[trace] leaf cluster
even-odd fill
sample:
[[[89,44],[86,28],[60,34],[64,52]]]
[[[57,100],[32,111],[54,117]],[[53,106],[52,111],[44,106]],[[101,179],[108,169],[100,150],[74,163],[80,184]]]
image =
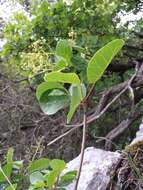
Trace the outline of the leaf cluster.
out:
[[[0,179],[1,187],[5,189],[6,190],[14,190],[24,188],[28,188],[28,190],[40,190],[55,189],[60,190],[60,189],[64,190],[65,185],[72,182],[74,180],[76,173],[76,171],[71,171],[61,175],[61,174],[66,167],[66,163],[62,160],[56,159],[50,160],[46,158],[43,158],[32,161],[28,164],[24,164],[22,160],[16,161],[13,160],[13,152],[14,152],[13,148],[10,148],[7,153],[5,161],[0,168]]]
[[[124,45],[124,41],[120,39],[117,39],[110,42],[102,48],[97,51],[88,63],[86,72],[87,78],[86,76],[87,80],[85,84],[81,76],[80,78],[76,72],[67,72],[68,68],[72,66],[71,58],[72,52],[72,50],[70,44],[68,44],[68,41],[64,40],[59,41],[56,48],[56,55],[61,57],[67,64],[68,65],[61,65],[61,63],[57,63],[58,67],[56,65],[56,72],[55,70],[45,74],[44,78],[45,82],[42,83],[38,86],[36,94],[38,100],[42,109],[46,114],[50,115],[54,114],[61,109],[69,105],[70,103],[70,109],[67,116],[67,122],[69,123],[70,122],[72,117],[78,106],[86,101],[86,95],[88,98],[88,88],[91,83],[94,87],[94,85],[101,77],[108,66],[114,57],[122,47]],[[70,84],[69,89],[65,88],[65,84]]]

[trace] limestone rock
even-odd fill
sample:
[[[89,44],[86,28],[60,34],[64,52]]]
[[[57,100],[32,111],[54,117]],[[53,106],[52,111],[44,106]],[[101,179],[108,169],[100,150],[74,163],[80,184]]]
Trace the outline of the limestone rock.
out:
[[[110,181],[110,176],[115,167],[119,160],[121,156],[119,153],[115,152],[105,151],[100,149],[96,149],[96,148],[91,147],[86,149],[85,148],[85,152],[83,165],[81,174],[79,182],[78,190],[106,190],[107,187]],[[64,173],[70,171],[74,170],[78,170],[79,166],[80,159],[80,155],[68,163],[67,166],[66,171],[65,169]],[[66,189],[69,190],[73,190],[74,188],[75,182],[73,182],[73,183],[67,186]]]
[[[92,147],[90,147],[86,149],[85,148],[85,152],[83,165],[81,174],[79,182],[78,190],[107,190],[108,185],[111,179],[112,173],[114,171],[115,167],[117,164],[122,155],[120,153],[116,152],[112,152],[94,148]],[[69,172],[67,171],[77,170],[79,169],[80,157],[80,155],[74,159],[67,164],[67,167],[64,173]],[[133,144],[143,140],[143,124],[141,124],[137,133],[135,139],[134,138],[130,145],[134,145]],[[75,180],[74,182],[67,186],[66,189],[69,190],[74,190]]]
[[[140,123],[139,129],[136,134],[136,136],[131,143],[131,145],[132,145],[140,141],[143,141],[143,122],[141,125]]]

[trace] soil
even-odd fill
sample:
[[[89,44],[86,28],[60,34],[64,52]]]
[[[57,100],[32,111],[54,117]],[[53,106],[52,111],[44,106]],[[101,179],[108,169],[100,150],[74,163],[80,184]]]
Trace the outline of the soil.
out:
[[[66,120],[65,111],[62,111],[54,116],[50,117],[46,115],[41,111],[37,101],[35,97],[35,91],[28,86],[24,81],[23,85],[22,85],[13,81],[13,79],[7,77],[7,75],[1,75],[0,78],[0,159],[2,160],[7,151],[9,147],[13,147],[15,151],[15,159],[17,160],[21,159],[28,160],[35,156],[38,158],[42,156],[50,158],[60,158],[66,161],[70,160],[79,154],[80,150],[81,134],[80,130],[76,131],[48,147],[47,148],[47,143],[54,139],[63,133],[68,129],[62,125]]]

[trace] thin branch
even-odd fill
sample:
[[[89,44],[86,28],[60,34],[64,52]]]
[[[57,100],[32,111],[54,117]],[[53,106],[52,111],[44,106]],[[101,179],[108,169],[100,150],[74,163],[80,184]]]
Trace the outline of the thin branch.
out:
[[[50,69],[46,69],[46,70],[40,72],[30,77],[26,77],[22,79],[18,80],[12,80],[12,82],[17,83],[24,82],[25,81],[29,81],[36,77],[45,73],[51,71]]]
[[[94,114],[88,117],[87,120],[87,124],[88,124],[96,120],[102,116],[114,102],[127,90],[127,87],[121,91],[107,106],[97,115],[94,115]],[[62,138],[66,136],[75,130],[84,125],[82,124],[84,123],[80,123],[80,124],[73,125],[69,125],[66,127],[71,127],[73,128],[69,130],[60,136],[54,139],[54,140],[47,144],[47,146],[50,146],[51,145]]]
[[[100,118],[109,108],[125,91],[126,93],[126,91],[132,84],[132,83],[136,76],[138,72],[138,66],[140,65],[136,64],[136,70],[134,74],[128,81],[121,85],[121,87],[125,87],[117,94],[119,95],[117,95],[113,98],[111,102],[109,102],[99,114],[95,113],[88,117],[87,118],[87,124],[89,124],[94,121]],[[83,121],[82,123],[74,125],[69,125],[66,127],[73,127],[73,128],[67,131],[67,132],[56,138],[54,140],[47,144],[47,146],[49,146],[56,142],[57,141],[64,137],[78,128],[83,126]]]
[[[74,131],[75,131],[75,129],[79,128],[77,127],[75,128],[73,128],[69,130],[63,134],[59,136],[53,140],[48,143],[47,146],[49,146],[53,144],[57,141],[61,139],[69,134]]]
[[[90,86],[89,92],[85,98],[84,100],[83,98],[83,103],[86,102],[86,104],[91,96],[92,96],[95,85],[96,84],[92,84],[91,88]]]
[[[80,177],[83,164],[84,154],[85,150],[84,152],[85,148],[86,136],[87,122],[86,124],[87,120],[86,109],[86,105],[84,105],[84,112],[83,127],[83,132],[82,139],[81,154],[80,153],[81,157],[79,169],[77,175],[77,177],[75,187],[74,189],[77,190],[79,182]]]

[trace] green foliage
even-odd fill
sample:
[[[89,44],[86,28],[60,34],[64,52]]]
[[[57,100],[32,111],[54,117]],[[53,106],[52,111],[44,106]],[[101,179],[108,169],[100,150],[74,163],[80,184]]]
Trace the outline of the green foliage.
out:
[[[31,31],[31,24],[28,18],[28,17],[21,13],[16,13],[13,18],[13,22],[9,23],[6,27],[4,31],[4,35],[7,40],[7,42],[4,47],[3,50],[2,55],[5,56],[9,55],[14,56],[16,56],[20,53],[18,52],[24,51],[22,50],[26,48],[30,45]]]
[[[48,168],[50,161],[49,159],[45,158],[41,158],[41,159],[33,161],[29,166],[28,168],[28,172],[31,173],[35,172],[35,171],[44,169]]]
[[[11,176],[11,173],[12,173],[12,163],[8,163],[3,166],[3,167],[0,167],[0,182],[5,182],[7,180],[5,176],[7,176],[9,178]],[[3,174],[3,173],[5,173]],[[5,175],[4,174],[5,174]]]
[[[76,171],[69,171],[71,172],[67,172],[65,175],[61,176],[61,182],[60,183],[64,185],[66,185],[70,183],[74,178],[76,174]]]
[[[18,65],[20,65],[22,70],[27,71],[34,74],[48,67],[49,62],[48,58],[47,53],[51,53],[56,52],[57,56],[62,56],[69,65],[71,61],[78,53],[72,52],[71,47],[75,46],[75,49],[79,51],[78,46],[86,49],[84,53],[86,58],[87,55],[91,57],[93,52],[110,40],[114,39],[117,35],[116,36],[113,26],[117,23],[113,23],[113,18],[117,13],[118,7],[120,7],[120,1],[116,0],[111,0],[107,5],[107,2],[102,1],[102,3],[97,0],[92,1],[88,0],[76,0],[68,6],[64,1],[59,1],[51,5],[46,1],[40,1],[35,3],[31,1],[31,5],[33,4],[33,8],[31,7],[31,12],[32,18],[30,19],[26,16],[21,13],[16,13],[13,18],[13,22],[7,25],[5,29],[4,35],[7,41],[3,49],[2,55],[5,56],[15,57],[17,58],[21,57],[21,61],[18,61]],[[65,39],[69,39],[70,44],[66,43]],[[99,35],[101,30],[103,34]],[[56,48],[57,41],[59,41],[57,46]],[[61,48],[62,45],[65,49]]]
[[[28,76],[32,76],[40,72],[47,70],[51,68],[51,64],[49,62],[49,57],[48,53],[44,50],[44,47],[43,47],[46,42],[44,38],[42,38],[32,43],[28,48],[29,52],[21,52],[20,55],[20,60],[19,66],[22,73],[28,75]]]
[[[6,159],[7,157],[7,163],[12,163],[13,161],[13,157],[14,149],[13,148],[9,148],[7,154]]]
[[[57,43],[56,50],[56,55],[63,57],[69,64],[72,56],[72,49],[69,43],[67,43],[67,40],[61,40]]]
[[[54,89],[58,89],[66,92],[66,89],[63,87],[64,86],[58,83],[50,82],[52,83],[48,82],[44,82],[42,83],[37,87],[36,96],[38,100],[40,100],[43,94],[48,91],[50,92]]]
[[[30,163],[26,164],[20,164],[21,163],[23,163],[23,161],[14,161],[13,158],[13,151],[14,151],[11,147],[8,151],[6,158],[7,163],[0,167],[0,182],[3,188],[4,186],[6,190],[18,190],[22,188],[23,189],[35,190],[40,189],[46,190],[64,188],[65,185],[71,183],[74,179],[76,175],[76,171],[72,171],[64,174],[60,177],[61,173],[62,173],[66,166],[66,163],[62,160],[56,159],[50,160],[46,158],[43,158],[32,161]],[[15,165],[18,164],[22,166],[20,167],[15,168]],[[26,186],[23,184],[27,184]],[[24,171],[24,176],[23,174]]]
[[[86,95],[86,88],[84,84],[77,85],[73,84],[72,84],[69,90],[71,98],[70,107],[69,114],[68,112],[67,119],[67,123],[68,123],[70,122],[73,115],[77,108],[80,104],[82,100],[83,100]]]
[[[49,93],[49,91],[44,93],[41,97],[39,101],[41,108],[43,111],[45,113],[49,115],[55,114],[55,113],[61,109],[66,107],[69,103],[69,95],[66,93],[60,90],[53,90],[53,91]]]
[[[4,190],[16,190],[17,186],[17,184],[12,184],[12,187],[11,185],[5,188],[7,189]]]
[[[65,83],[76,84],[80,84],[80,80],[76,73],[69,73],[55,72],[51,72],[47,74],[46,74],[44,78],[46,80],[44,81],[51,82],[60,82]]]
[[[87,76],[89,84],[90,83],[94,83],[100,79],[103,74],[105,70],[108,66],[116,54],[117,54],[124,44],[124,41],[119,39],[117,39],[110,42],[102,48],[96,52],[90,61],[88,65],[87,72]]]
[[[64,161],[57,159],[55,159],[50,162],[50,167],[54,170],[60,173],[61,172],[62,172],[65,167],[66,166]]]
[[[53,71],[60,71],[65,69],[68,65],[68,64],[65,59],[61,58],[62,57],[57,57],[57,59],[56,63],[53,68]]]
[[[93,53],[108,42],[120,36],[124,37],[125,27],[121,29],[116,28],[120,21],[118,14],[123,11],[131,11],[134,6],[134,11],[138,11],[140,9],[140,5],[139,1],[128,1],[125,3],[121,0],[102,1],[96,0],[74,0],[71,4],[67,4],[61,0],[53,4],[50,4],[46,1],[37,0],[29,2],[31,9],[30,9],[32,17],[30,19],[21,13],[16,13],[13,18],[12,22],[7,24],[5,28],[4,35],[7,41],[2,52],[2,56],[7,56],[10,58],[10,62],[16,64],[20,67],[20,71],[26,75],[33,75],[37,73],[51,68],[51,64],[55,67],[55,71],[65,69],[72,61],[72,66],[80,71],[83,80],[85,73],[86,62],[92,57]],[[53,61],[50,56],[55,53],[56,57]],[[66,43],[65,39],[67,39],[71,43]],[[65,49],[61,48],[62,45]],[[58,43],[56,48],[57,41]]]
[[[46,114],[50,115],[55,113],[61,109],[67,106],[70,99],[70,108],[69,112],[67,116],[67,122],[69,123],[71,120],[74,113],[78,107],[84,99],[86,95],[86,85],[82,84],[82,81],[81,81],[76,73],[55,71],[52,71],[52,72],[45,74],[44,79],[47,83],[42,83],[37,89],[37,90],[36,94],[42,109]],[[92,83],[94,84],[100,79],[107,67],[110,63],[114,57],[122,47],[124,45],[124,41],[119,39],[117,39],[110,42],[102,48],[98,50],[88,63],[87,72],[86,74],[88,79],[88,84]],[[65,59],[69,59],[69,55],[71,55],[71,50],[72,49],[68,50],[67,45],[69,48],[68,41],[63,40],[65,41],[60,41],[57,45],[58,49],[57,47],[60,56],[64,56]],[[71,84],[69,91],[61,85],[58,83],[60,83],[67,84],[65,83]],[[52,90],[52,92],[50,91],[48,90]]]
[[[109,64],[124,44],[123,40],[115,39],[125,35],[126,28],[116,29],[119,22],[118,13],[122,10],[130,11],[136,4],[135,12],[139,8],[136,0],[124,2],[121,0],[102,1],[96,0],[75,0],[69,6],[61,0],[51,5],[46,1],[35,0],[30,3],[34,5],[31,8],[31,19],[21,13],[16,13],[13,18],[12,22],[7,25],[4,32],[4,35],[7,41],[1,54],[8,59],[10,63],[14,63],[19,69],[20,73],[29,77],[35,76],[37,82],[42,81],[36,91],[36,96],[39,102],[40,106],[44,113],[51,115],[68,106],[70,107],[67,116],[67,122],[69,123],[78,107],[84,104],[90,88],[90,83],[95,84],[101,77]],[[0,167],[0,183],[8,190],[13,189],[20,189],[21,187],[27,189],[28,187],[23,187],[23,181],[28,185],[30,190],[36,189],[43,190],[54,188],[64,188],[65,185],[73,180],[76,174],[75,170],[66,174],[58,181],[59,177],[65,166],[64,161],[55,159],[51,160],[44,158],[32,161],[25,166],[21,160],[17,161],[13,161],[13,149],[9,149],[5,163]],[[109,86],[111,82],[104,81],[104,84],[100,81],[97,85],[98,92],[106,86]],[[142,21],[139,21],[136,27],[137,32],[142,26]],[[7,179],[11,180],[12,186],[8,183]]]

